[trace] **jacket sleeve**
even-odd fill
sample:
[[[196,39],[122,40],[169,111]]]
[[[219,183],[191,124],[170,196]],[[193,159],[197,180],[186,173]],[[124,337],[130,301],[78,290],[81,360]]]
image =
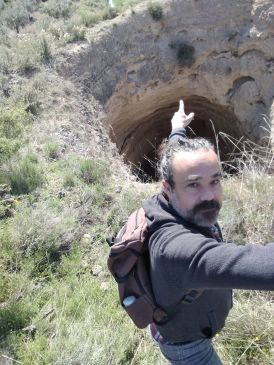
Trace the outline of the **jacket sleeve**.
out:
[[[176,128],[172,130],[170,135],[169,137],[168,144],[171,145],[176,143],[180,140],[182,141],[187,138],[186,135],[186,130],[183,128]]]
[[[227,288],[232,289],[274,290],[274,243],[270,243],[265,245],[255,244],[249,244],[241,246],[231,243],[218,242],[211,238],[207,238],[200,234],[187,233],[183,235],[177,232],[168,236],[168,244],[162,245],[161,254],[159,257],[169,285],[177,287],[177,290],[188,288],[215,289]]]

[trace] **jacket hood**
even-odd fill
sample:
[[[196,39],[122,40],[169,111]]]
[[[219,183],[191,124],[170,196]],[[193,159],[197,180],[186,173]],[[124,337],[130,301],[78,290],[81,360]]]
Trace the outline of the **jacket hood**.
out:
[[[176,211],[169,202],[167,196],[162,191],[162,193],[155,195],[151,198],[145,201],[144,205],[144,209],[146,214],[147,221],[150,232],[154,232],[161,227],[167,227],[176,223],[187,225],[190,225],[190,223],[185,221]]]
[[[143,207],[144,208],[147,222],[150,233],[156,232],[159,228],[169,227],[175,224],[181,224],[186,228],[192,231],[199,232],[203,234],[208,237],[213,237],[209,227],[202,227],[197,225],[182,218],[172,206],[169,201],[168,198],[164,192],[161,192],[145,201]],[[219,232],[221,239],[222,237],[221,233],[218,223],[215,224]]]

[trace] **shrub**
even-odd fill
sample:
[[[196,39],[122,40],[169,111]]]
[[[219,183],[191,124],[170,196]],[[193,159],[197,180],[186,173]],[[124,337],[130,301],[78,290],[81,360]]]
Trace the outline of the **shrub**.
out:
[[[51,160],[55,160],[59,158],[59,153],[60,153],[59,149],[59,145],[58,143],[53,141],[49,141],[46,145],[45,147],[45,151],[47,158]]]
[[[48,0],[44,6],[44,11],[51,16],[57,19],[60,18],[67,18],[70,16],[72,8],[72,1],[70,0],[58,0],[60,1],[52,0]]]
[[[110,174],[109,166],[107,165],[106,161],[98,160],[94,160],[89,159],[82,161],[80,165],[80,175],[85,182],[91,184],[104,183],[105,180]]]
[[[7,92],[8,85],[7,87],[8,83],[8,77],[2,73],[1,72],[0,70],[0,90],[6,90]]]
[[[25,111],[24,105],[19,103],[14,105],[5,105],[0,108],[0,163],[10,158],[12,154],[16,152],[19,148],[21,143],[20,138],[22,134],[24,126],[30,121],[30,117],[26,110]]]
[[[69,173],[69,172],[65,174],[63,184],[64,187],[70,188],[75,186],[75,177],[73,173]]]
[[[73,243],[79,240],[81,235],[77,219],[78,215],[78,211],[67,208],[61,210],[57,207],[53,207],[51,203],[45,202],[38,202],[29,207],[23,205],[19,207],[13,220],[12,229],[12,237],[14,249],[24,257],[31,257],[35,262],[30,261],[31,271],[38,274],[39,272],[48,270],[47,265],[59,260],[62,252],[68,252]]]
[[[13,303],[7,307],[3,308],[1,308],[0,315],[0,332],[1,336],[0,339],[4,339],[2,338],[6,336],[11,332],[20,329],[24,327],[28,324],[31,317],[31,313],[28,309],[23,306],[22,302],[16,302],[14,303]]]
[[[184,65],[188,66],[192,64],[194,60],[194,57],[195,49],[192,45],[185,43],[181,44],[180,44],[177,51],[177,59],[180,65]]]
[[[29,122],[30,118],[23,105],[19,104],[20,105],[8,105],[0,107],[0,136],[6,137],[6,138],[10,139],[18,137],[21,133],[24,125],[25,125]]]
[[[19,69],[20,71],[27,72],[31,71],[37,68],[41,63],[46,62],[51,58],[51,50],[47,39],[43,33],[39,35],[32,35],[23,39],[18,41],[14,44],[13,48],[15,49],[14,58],[14,64],[15,68]]]
[[[148,8],[148,10],[150,14],[153,19],[153,20],[158,21],[162,19],[163,17],[163,10],[162,6],[158,3],[152,3]]]
[[[0,72],[5,73],[6,73],[11,69],[12,65],[12,60],[11,53],[7,46],[1,45],[0,46]]]
[[[34,115],[38,115],[40,111],[41,106],[41,102],[42,94],[44,97],[44,93],[46,89],[46,81],[44,74],[39,73],[30,79],[28,79],[21,83],[14,89],[12,94],[10,98],[15,104],[20,104],[24,105],[24,109],[29,113]]]
[[[8,177],[12,190],[12,194],[27,194],[33,191],[38,187],[41,186],[43,181],[42,172],[38,165],[38,160],[34,157],[36,156],[28,155],[26,157],[12,166],[10,171]]]
[[[103,20],[105,20],[112,19],[118,15],[117,11],[114,9],[106,7],[99,8],[93,7],[83,7],[79,9],[75,15],[72,20],[72,24],[76,25],[81,28],[82,24],[86,27],[91,27]]]
[[[102,19],[105,20],[113,19],[118,15],[118,11],[115,9],[111,8],[107,8],[103,11],[102,15]]]
[[[40,37],[40,57],[42,62],[44,61],[48,61],[50,60],[52,56],[51,49],[49,45],[49,43],[47,39],[44,34]]]
[[[85,40],[86,30],[83,26],[74,25],[70,25],[66,28],[67,32],[64,35],[64,39],[66,43],[75,42],[73,41]]]
[[[7,7],[6,8],[3,16],[7,24],[10,28],[15,29],[18,34],[19,32],[19,26],[23,26],[29,22],[30,20],[29,14],[28,5],[27,1],[17,0]]]
[[[18,139],[12,140],[8,139],[4,137],[0,137],[0,164],[2,163],[11,157],[20,147],[20,143]]]

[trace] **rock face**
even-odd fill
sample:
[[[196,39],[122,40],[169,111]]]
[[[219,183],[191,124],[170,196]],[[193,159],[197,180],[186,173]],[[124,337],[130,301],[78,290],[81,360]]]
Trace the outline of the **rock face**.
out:
[[[191,126],[194,134],[214,138],[214,133],[221,132],[236,138],[245,136],[262,145],[267,137],[274,135],[274,0],[174,0],[161,2],[163,9],[163,18],[155,21],[148,10],[148,4],[143,5],[94,29],[90,43],[81,45],[62,66],[59,71],[76,81],[84,92],[101,103],[105,109],[104,121],[120,152],[125,154],[129,161],[146,169],[146,159],[153,160],[155,152],[164,138],[168,136],[170,125],[169,120],[178,105],[179,98],[185,99],[186,111],[195,111],[195,119]],[[225,142],[220,142],[220,147],[223,157],[231,149]]]

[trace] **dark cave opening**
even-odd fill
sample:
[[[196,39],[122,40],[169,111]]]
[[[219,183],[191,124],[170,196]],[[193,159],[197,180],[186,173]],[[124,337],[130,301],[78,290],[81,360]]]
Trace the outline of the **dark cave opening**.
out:
[[[168,137],[171,131],[171,125],[170,121],[179,104],[177,100],[169,104],[156,109],[151,108],[144,116],[141,112],[135,112],[135,117],[124,123],[124,130],[121,129],[122,123],[120,120],[120,128],[123,132],[123,138],[120,138],[120,143],[117,143],[120,151],[124,156],[126,161],[131,164],[133,172],[143,181],[156,181],[158,177],[156,168],[163,143]],[[213,142],[219,154],[221,161],[230,161],[234,146],[225,136],[238,140],[243,137],[243,133],[240,122],[229,108],[216,104],[204,97],[192,95],[183,97],[185,105],[185,111],[187,114],[191,112],[195,112],[195,117],[187,129],[187,135],[189,138],[200,137],[206,138]],[[113,128],[115,132],[114,124]]]

